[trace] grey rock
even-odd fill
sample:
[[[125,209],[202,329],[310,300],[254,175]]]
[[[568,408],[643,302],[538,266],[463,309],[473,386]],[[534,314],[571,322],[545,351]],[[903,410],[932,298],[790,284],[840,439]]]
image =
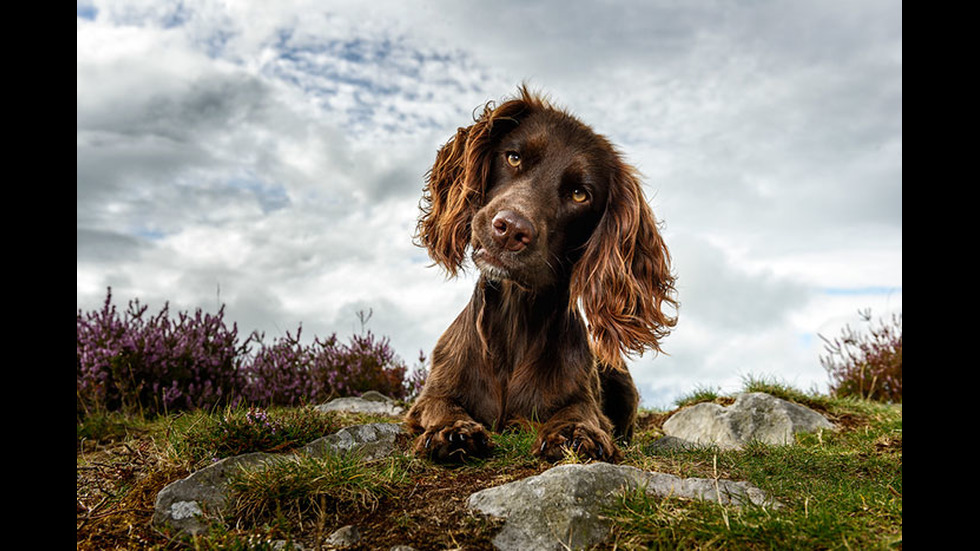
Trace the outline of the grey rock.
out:
[[[688,449],[697,445],[689,441],[672,436],[664,436],[652,442],[649,448],[652,452],[667,450]]]
[[[666,435],[698,445],[714,445],[724,449],[737,449],[754,440],[777,445],[793,444],[795,432],[814,432],[818,430],[833,430],[834,426],[822,415],[806,407],[762,393],[744,393],[737,396],[733,404],[726,407],[712,403],[701,403],[682,409],[670,417],[662,426]]]
[[[363,393],[360,397],[363,400],[379,402],[392,402],[391,398],[388,397],[377,391],[373,390],[370,390]]]
[[[609,533],[610,523],[600,515],[601,510],[612,502],[619,493],[640,488],[655,495],[716,501],[723,504],[738,505],[744,503],[779,505],[768,500],[761,490],[745,482],[692,478],[686,479],[666,474],[643,471],[634,467],[613,465],[605,463],[563,465],[552,468],[540,475],[474,493],[467,502],[470,508],[491,516],[505,519],[505,523],[492,542],[500,550],[549,550],[580,549],[601,542]]]
[[[355,525],[347,525],[337,530],[327,537],[325,541],[326,545],[341,547],[353,545],[359,541],[361,537],[359,531]]]
[[[256,452],[223,459],[163,488],[157,495],[152,523],[158,526],[169,525],[183,532],[197,534],[205,530],[211,521],[220,520],[225,511],[227,478],[234,472],[242,468],[260,465],[280,457],[273,454]]]
[[[359,425],[345,428],[333,434],[318,439],[303,447],[299,452],[313,456],[318,456],[329,453],[355,452],[361,454],[362,460],[371,460],[380,458],[391,454],[395,448],[396,437],[404,432],[402,425],[387,423],[377,423],[375,424]]]
[[[220,521],[226,512],[227,482],[231,473],[243,468],[262,467],[270,462],[288,459],[292,455],[255,452],[223,459],[163,488],[157,496],[152,524],[159,527],[169,525],[181,532],[196,534],[206,530],[211,521]],[[381,423],[348,427],[328,436],[319,439],[300,449],[297,453],[318,456],[329,453],[351,452],[360,454],[364,460],[376,459],[390,454],[395,448],[395,437],[403,431],[401,425]]]
[[[339,411],[344,412],[385,415],[399,417],[406,411],[389,398],[375,391],[369,391],[360,397],[352,397],[336,398],[314,408],[322,412]]]

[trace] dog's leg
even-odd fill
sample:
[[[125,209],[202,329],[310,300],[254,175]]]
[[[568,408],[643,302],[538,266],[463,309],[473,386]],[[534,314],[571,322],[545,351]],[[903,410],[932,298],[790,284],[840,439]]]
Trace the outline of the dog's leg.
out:
[[[493,448],[493,444],[488,433],[483,425],[475,420],[460,406],[449,399],[423,396],[414,403],[406,417],[406,424],[411,433],[417,435],[413,448],[414,452],[440,462],[459,462],[471,457],[484,457],[490,454]]]
[[[616,446],[611,435],[612,424],[606,416],[600,412],[595,404],[587,402],[576,402],[556,412],[539,430],[538,437],[532,450],[535,455],[552,462],[562,459],[567,450],[574,451],[580,458],[593,459],[611,462],[619,462],[623,456]]]
[[[620,370],[608,367],[600,367],[599,373],[602,396],[602,411],[609,418],[613,425],[613,432],[616,437],[627,443],[631,440],[637,415],[637,410],[639,402],[639,395],[629,371],[624,369]]]

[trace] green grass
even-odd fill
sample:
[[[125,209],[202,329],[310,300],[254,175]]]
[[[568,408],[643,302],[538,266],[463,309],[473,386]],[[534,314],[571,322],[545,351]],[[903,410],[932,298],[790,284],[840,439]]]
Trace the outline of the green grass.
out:
[[[689,406],[701,402],[712,402],[720,399],[719,390],[712,388],[697,386],[692,392],[677,399],[675,404],[679,407]]]
[[[328,454],[321,457],[298,456],[272,463],[262,468],[243,469],[228,481],[234,507],[232,517],[245,526],[257,526],[283,519],[302,524],[305,519],[313,519],[320,525],[325,517],[334,515],[338,510],[354,508],[369,510],[377,507],[379,501],[407,484],[410,460],[398,454],[381,461],[365,462],[355,454]]]
[[[76,424],[77,431],[76,442],[77,446],[95,445],[124,440],[147,432],[151,424],[140,418],[125,415],[118,412],[101,412],[86,416],[78,420]]]
[[[336,414],[320,412],[312,408],[275,408],[268,410],[240,407],[229,407],[217,413],[198,412],[182,414],[174,417],[168,431],[168,440],[174,454],[192,465],[254,451],[271,452],[285,452],[336,431],[344,426]]]
[[[879,549],[902,547],[902,406],[810,397],[808,402],[820,402],[830,416],[848,420],[842,431],[798,435],[795,446],[777,446],[754,443],[739,451],[721,451],[707,447],[685,450],[654,451],[650,442],[640,442],[629,450],[626,462],[687,476],[717,477],[750,481],[783,504],[783,508],[735,507],[674,499],[658,499],[637,492],[624,496],[616,508],[606,513],[616,521],[616,547],[623,549]]]
[[[408,455],[409,441],[403,441],[394,456],[365,463],[350,455],[285,459],[263,468],[243,471],[232,479],[233,509],[229,524],[190,540],[168,541],[148,529],[146,514],[158,489],[214,458],[252,451],[286,451],[344,426],[382,419],[320,414],[304,407],[260,412],[238,409],[166,416],[150,421],[111,416],[79,424],[79,440],[101,443],[105,451],[92,452],[80,445],[78,465],[84,475],[107,474],[77,491],[88,512],[78,531],[79,549],[115,547],[222,549],[265,549],[275,540],[298,541],[315,546],[342,524],[354,524],[373,537],[366,548],[415,543],[416,549],[443,548],[487,549],[498,525],[466,510],[465,499],[471,492],[541,473],[551,465],[538,462],[530,453],[536,435],[529,429],[513,429],[494,436],[495,449],[491,457],[456,466],[442,466]],[[686,477],[712,477],[749,481],[783,504],[780,508],[753,506],[736,507],[687,500],[654,498],[638,492],[625,495],[605,515],[614,520],[613,537],[597,549],[890,549],[902,545],[902,406],[808,394],[773,381],[748,379],[743,390],[767,392],[820,410],[839,426],[840,430],[798,436],[795,446],[750,445],[739,451],[720,451],[709,447],[665,450],[655,446],[662,433],[656,422],[641,428],[625,451],[624,464]],[[685,399],[685,403],[708,400],[724,403],[733,397],[702,389]]]

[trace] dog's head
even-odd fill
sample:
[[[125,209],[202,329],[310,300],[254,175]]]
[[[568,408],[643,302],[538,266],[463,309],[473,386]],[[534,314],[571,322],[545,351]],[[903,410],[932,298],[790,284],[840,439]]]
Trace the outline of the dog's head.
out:
[[[440,150],[428,176],[418,228],[418,242],[427,248],[431,257],[451,275],[459,273],[468,249],[476,266],[489,280],[510,281],[523,288],[533,290],[562,285],[569,287],[570,308],[580,304],[588,321],[594,352],[605,364],[622,366],[622,355],[659,347],[659,340],[668,333],[676,320],[663,312],[664,305],[676,306],[668,253],[636,173],[606,139],[575,118],[522,88],[518,97],[498,105],[488,104],[473,125],[460,129]]]

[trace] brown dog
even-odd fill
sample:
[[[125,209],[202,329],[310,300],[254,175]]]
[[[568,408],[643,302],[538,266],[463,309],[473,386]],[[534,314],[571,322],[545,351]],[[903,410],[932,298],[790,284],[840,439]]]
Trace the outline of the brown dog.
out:
[[[468,305],[440,338],[434,350],[429,378],[405,420],[415,436],[414,450],[441,462],[488,454],[493,446],[487,430],[499,430],[515,423],[531,423],[539,428],[534,454],[557,461],[568,447],[583,457],[613,461],[621,458],[613,437],[631,438],[639,397],[622,355],[656,349],[677,320],[663,312],[664,303],[676,308],[669,256],[633,168],[625,164],[609,142],[577,119],[521,88],[519,97],[495,106],[489,103],[473,125],[462,129],[440,149],[427,181],[418,228],[418,240],[450,275],[457,275],[468,248],[481,275]]]

